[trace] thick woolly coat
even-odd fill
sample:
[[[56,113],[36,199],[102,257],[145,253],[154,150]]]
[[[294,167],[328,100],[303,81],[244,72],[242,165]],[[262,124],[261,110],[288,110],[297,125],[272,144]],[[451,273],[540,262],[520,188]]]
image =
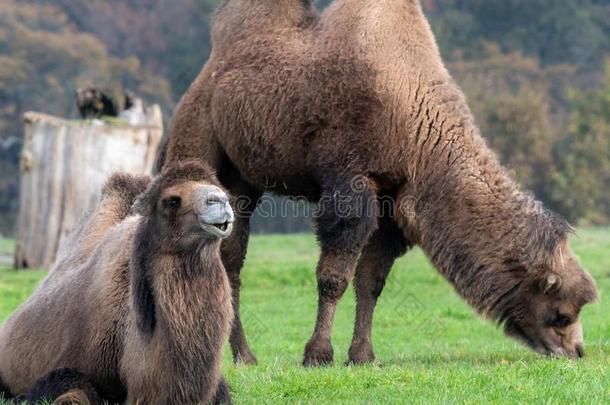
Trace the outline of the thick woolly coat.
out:
[[[499,163],[479,133],[463,95],[442,62],[434,36],[417,0],[336,0],[319,17],[309,1],[291,0],[228,0],[218,10],[213,27],[213,51],[205,67],[183,97],[158,157],[157,168],[172,166],[187,158],[203,159],[218,171],[220,179],[228,188],[237,178],[258,190],[305,197],[317,202],[332,182],[361,177],[377,194],[395,197],[395,219],[411,242],[420,244],[435,265],[465,299],[479,311],[499,320],[525,309],[523,297],[538,293],[537,288],[552,274],[562,279],[563,294],[573,302],[576,313],[597,295],[592,279],[576,265],[566,243],[570,227],[520,188]],[[567,262],[558,259],[570,256]]]
[[[22,305],[0,329],[0,381],[14,397],[25,393],[37,382],[56,369],[78,370],[91,382],[102,398],[113,403],[127,400],[132,403],[205,403],[213,399],[220,380],[220,362],[222,349],[232,318],[229,285],[220,257],[218,240],[183,256],[171,255],[152,243],[145,217],[130,212],[136,196],[145,190],[148,180],[116,175],[107,182],[100,203],[79,225],[59,256],[58,262],[31,297]],[[179,174],[164,183],[180,181]]]

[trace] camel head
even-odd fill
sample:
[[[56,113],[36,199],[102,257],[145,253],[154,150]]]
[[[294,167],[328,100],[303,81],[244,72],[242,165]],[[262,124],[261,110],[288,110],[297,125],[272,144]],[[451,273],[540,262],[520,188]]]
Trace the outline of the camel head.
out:
[[[134,205],[134,211],[145,217],[158,246],[176,251],[191,250],[200,245],[228,237],[232,230],[234,216],[227,193],[220,187],[217,179],[211,169],[198,163],[188,162],[166,170],[153,180],[145,192],[140,195]]]
[[[555,356],[584,357],[583,333],[579,315],[583,306],[596,300],[598,295],[595,283],[591,276],[581,267],[576,258],[565,242],[557,251],[556,256],[548,268],[536,271],[537,276],[533,276],[525,269],[521,269],[525,275],[521,284],[512,298],[507,300],[499,315],[500,322],[504,322],[505,333],[523,342],[539,353]]]

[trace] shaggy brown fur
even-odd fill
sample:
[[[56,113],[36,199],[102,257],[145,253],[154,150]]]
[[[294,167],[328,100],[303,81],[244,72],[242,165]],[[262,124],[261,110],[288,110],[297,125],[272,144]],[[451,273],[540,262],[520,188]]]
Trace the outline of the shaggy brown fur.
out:
[[[137,196],[145,190],[151,179],[147,176],[133,176],[119,173],[113,175],[103,187],[100,201],[87,213],[83,217],[71,232],[66,241],[61,244],[53,270],[68,269],[83,264],[108,229],[117,224],[132,214],[132,206]]]
[[[75,260],[66,255],[27,302],[22,305],[0,330],[0,379],[14,395],[22,395],[42,379],[33,389],[43,398],[46,381],[67,378],[72,385],[70,370],[82,374],[102,398],[111,402],[185,404],[230,401],[227,388],[220,376],[220,364],[223,342],[228,333],[232,316],[230,288],[220,257],[220,232],[231,232],[224,224],[208,221],[211,214],[228,212],[228,197],[215,185],[217,181],[211,169],[195,164],[184,164],[163,172],[138,198],[134,206],[137,213],[117,222],[127,211],[143,181],[121,175],[112,177],[105,189],[101,203],[83,223],[80,239],[72,239]],[[62,401],[84,396],[87,386],[71,386]],[[98,239],[94,243],[88,230],[89,225]],[[57,375],[52,370],[69,369]]]
[[[235,359],[254,363],[239,317],[239,274],[247,246],[249,217],[263,191],[302,196],[320,202],[316,228],[322,251],[317,270],[319,297],[318,317],[314,333],[305,350],[304,365],[324,364],[332,361],[331,330],[336,305],[354,273],[358,305],[354,335],[348,359],[355,364],[372,360],[371,329],[373,310],[393,261],[413,244],[420,244],[438,269],[476,310],[504,324],[508,334],[518,337],[542,353],[576,356],[582,355],[582,336],[578,315],[582,306],[596,298],[594,281],[578,264],[566,242],[569,226],[522,191],[506,173],[480,135],[461,92],[443,65],[433,35],[417,0],[336,0],[319,18],[307,0],[227,0],[218,12],[213,28],[214,47],[209,61],[183,98],[158,157],[158,167],[171,167],[186,158],[200,158],[218,171],[221,182],[233,195],[250,198],[250,203],[237,207],[239,216],[233,237],[223,244],[223,259],[232,283],[236,316],[230,339]],[[384,197],[394,201],[392,212],[381,210],[377,199]]]

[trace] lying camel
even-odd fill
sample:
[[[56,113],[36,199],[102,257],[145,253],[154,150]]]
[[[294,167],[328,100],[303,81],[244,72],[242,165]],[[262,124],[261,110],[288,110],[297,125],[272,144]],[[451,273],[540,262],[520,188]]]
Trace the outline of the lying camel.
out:
[[[357,302],[354,336],[349,351],[349,362],[362,363],[374,360],[371,338],[372,314],[393,262],[417,243],[439,271],[478,312],[504,325],[504,330],[542,354],[581,356],[584,350],[579,315],[581,308],[598,296],[594,280],[581,268],[567,243],[570,226],[522,190],[500,164],[479,133],[463,95],[444,66],[432,32],[417,0],[336,0],[319,16],[308,0],[226,0],[218,11],[212,28],[213,48],[210,58],[181,101],[157,158],[157,169],[172,167],[185,159],[198,158],[215,168],[221,182],[238,201],[235,232],[222,246],[222,257],[232,285],[235,316],[230,339],[235,359],[251,363],[256,361],[248,346],[239,316],[240,273],[248,241],[250,215],[264,191],[293,196],[303,196],[318,204],[317,235],[322,250],[317,268],[318,311],[315,329],[304,353],[305,366],[332,363],[331,332],[336,306],[353,276]]]
[[[232,232],[233,213],[226,194],[219,188],[214,174],[209,168],[193,163],[185,163],[163,172],[143,190],[144,181],[123,175],[114,175],[106,184],[100,204],[80,225],[54,268],[36,291],[12,316],[0,330],[0,382],[8,393],[29,400],[44,398],[60,401],[72,400],[92,404],[101,399],[111,402],[181,404],[230,402],[228,389],[219,375],[224,338],[228,335],[232,313],[230,287],[220,256],[220,240]],[[141,193],[134,204],[135,215],[125,211],[132,203],[138,189]]]

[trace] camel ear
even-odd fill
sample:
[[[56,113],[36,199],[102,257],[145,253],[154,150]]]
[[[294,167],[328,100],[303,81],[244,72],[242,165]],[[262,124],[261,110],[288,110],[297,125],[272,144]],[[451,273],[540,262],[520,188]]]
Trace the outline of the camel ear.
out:
[[[591,275],[585,271],[583,271],[580,285],[581,283],[580,293],[582,297],[582,300],[585,304],[597,302],[599,301],[599,293],[595,282]]]
[[[147,217],[151,215],[153,210],[153,200],[151,194],[148,189],[139,195],[136,199],[132,206],[132,210],[135,214]]]
[[[545,294],[552,291],[556,291],[560,289],[561,287],[562,281],[559,275],[552,273],[545,277],[544,283],[543,290]]]

